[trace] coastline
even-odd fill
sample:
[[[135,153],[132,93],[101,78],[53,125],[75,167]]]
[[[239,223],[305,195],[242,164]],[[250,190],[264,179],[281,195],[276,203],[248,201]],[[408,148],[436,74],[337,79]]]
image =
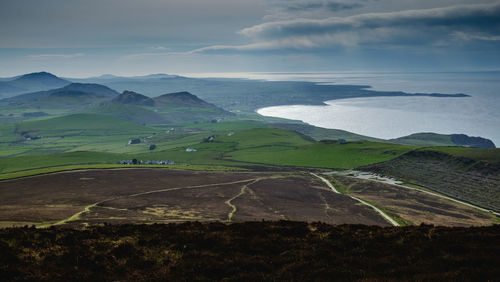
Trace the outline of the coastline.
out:
[[[487,114],[480,113],[472,116],[462,109],[479,108],[472,96],[458,96],[462,97],[472,97],[472,100],[455,99],[456,95],[446,96],[436,96],[422,95],[410,96],[406,95],[398,96],[385,96],[336,99],[324,101],[322,105],[284,105],[258,108],[255,112],[261,116],[282,118],[292,120],[299,120],[305,123],[318,127],[330,129],[339,129],[362,135],[383,139],[393,139],[417,133],[430,132],[441,134],[465,134],[471,136],[479,136],[490,139],[496,144],[500,144],[500,133],[495,134],[495,119],[491,120]]]

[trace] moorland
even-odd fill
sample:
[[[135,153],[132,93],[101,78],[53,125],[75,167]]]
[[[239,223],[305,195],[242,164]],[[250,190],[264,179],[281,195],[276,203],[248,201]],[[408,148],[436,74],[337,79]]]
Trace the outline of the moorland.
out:
[[[188,279],[271,279],[302,280],[308,278],[323,280],[334,275],[341,280],[366,279],[461,279],[465,277],[497,277],[495,272],[500,204],[500,150],[488,139],[457,134],[418,133],[391,140],[383,140],[336,129],[326,129],[295,121],[260,116],[254,111],[260,107],[287,104],[321,104],[324,100],[358,97],[423,95],[461,99],[465,94],[383,92],[370,90],[367,86],[323,85],[305,82],[275,82],[237,79],[196,79],[162,74],[129,78],[108,76],[85,79],[60,78],[48,73],[34,73],[0,81],[0,158],[0,227],[19,227],[0,230],[1,270],[2,277],[32,279],[65,280],[76,272],[79,280],[101,279],[104,272],[107,280],[159,278]],[[357,178],[353,170],[367,172],[374,177]],[[254,268],[253,277],[242,266]]]

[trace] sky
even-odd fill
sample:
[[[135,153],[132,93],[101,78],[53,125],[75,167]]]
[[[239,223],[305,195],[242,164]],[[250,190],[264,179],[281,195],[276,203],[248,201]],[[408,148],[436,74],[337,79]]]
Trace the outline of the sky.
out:
[[[255,72],[390,71],[457,71],[500,70],[500,1],[494,0],[215,0],[0,0],[0,76],[5,77],[39,71],[48,71],[64,77],[85,77],[109,74],[130,76],[157,73],[181,74],[190,73]]]

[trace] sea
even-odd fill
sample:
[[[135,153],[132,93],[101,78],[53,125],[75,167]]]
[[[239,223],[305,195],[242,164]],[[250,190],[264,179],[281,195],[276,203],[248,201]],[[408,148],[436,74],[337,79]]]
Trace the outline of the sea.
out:
[[[233,74],[233,77],[241,77],[253,79],[263,79],[273,81],[307,81],[324,84],[341,85],[368,85],[372,90],[395,91],[403,91],[409,93],[440,93],[447,94],[464,93],[471,97],[457,98],[427,97],[379,97],[340,99],[325,101],[325,106],[297,105],[285,105],[262,108],[256,111],[264,116],[299,120],[318,127],[346,130],[358,134],[385,139],[395,138],[421,132],[431,132],[443,134],[464,134],[492,139],[496,146],[500,146],[500,71],[479,71],[477,72],[334,72],[310,73],[247,73]]]

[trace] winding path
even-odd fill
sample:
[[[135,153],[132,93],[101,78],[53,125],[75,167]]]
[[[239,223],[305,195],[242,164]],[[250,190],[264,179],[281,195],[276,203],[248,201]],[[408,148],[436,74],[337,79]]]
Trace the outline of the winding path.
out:
[[[381,210],[378,208],[374,206],[359,198],[353,196],[347,195],[345,195],[361,203],[370,207],[380,214],[383,218],[389,222],[394,226],[400,226],[400,224],[398,223],[393,219]],[[341,193],[337,191],[330,181],[329,181],[325,178],[313,173],[310,174],[318,178],[324,182],[334,193],[341,194]]]
[[[371,181],[381,183],[398,187],[410,190],[412,190],[424,193],[438,197],[458,203],[470,207],[499,216],[500,216],[500,213],[484,208],[478,206],[470,203],[459,200],[455,198],[434,192],[428,191],[421,189],[407,186],[395,183],[391,183],[383,180],[379,180],[375,179],[367,178],[356,176],[342,175],[342,176]]]
[[[121,198],[130,197],[134,197],[156,193],[179,190],[184,189],[190,189],[217,186],[229,185],[248,182],[254,181],[251,183],[253,183],[261,179],[257,178],[248,179],[230,182],[209,184],[191,186],[181,187],[177,187],[169,188],[154,190],[128,195],[120,196],[112,198],[102,200],[94,203],[87,206],[81,211],[65,219],[63,219],[54,223],[42,225],[39,227],[46,228],[52,226],[61,225],[73,221],[80,219],[81,215],[86,214],[84,213],[90,212],[90,209],[102,203],[114,200]],[[243,186],[244,189],[247,185]],[[236,207],[233,208],[236,209]]]

